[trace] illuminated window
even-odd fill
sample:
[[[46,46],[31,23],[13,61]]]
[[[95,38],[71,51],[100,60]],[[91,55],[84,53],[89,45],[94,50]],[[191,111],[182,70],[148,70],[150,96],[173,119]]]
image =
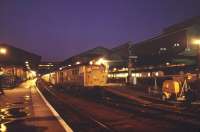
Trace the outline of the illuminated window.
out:
[[[159,73],[157,72],[156,71],[155,76],[159,76]]]
[[[148,73],[148,77],[152,76],[151,75],[151,73]]]
[[[117,68],[113,68],[113,71],[117,71]]]
[[[159,51],[166,51],[168,49],[164,47],[163,49],[163,47],[159,49],[161,50]]]
[[[175,47],[179,47],[181,45],[179,43],[175,43],[174,46]]]
[[[77,61],[76,64],[77,65],[81,64],[81,62]]]

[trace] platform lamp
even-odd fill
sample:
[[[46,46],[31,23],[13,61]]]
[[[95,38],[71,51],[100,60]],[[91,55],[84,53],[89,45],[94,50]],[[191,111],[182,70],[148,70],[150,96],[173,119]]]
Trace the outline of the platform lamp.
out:
[[[0,54],[2,55],[6,55],[7,53],[7,49],[3,47],[0,47]]]
[[[7,53],[7,48],[3,47],[0,47],[0,56],[5,56]],[[1,64],[0,66],[0,71],[1,73],[0,74],[3,74],[3,71],[1,71]]]
[[[198,39],[194,39],[192,40],[192,44],[198,45],[197,46],[197,60],[198,72],[198,76],[200,79],[200,38]]]

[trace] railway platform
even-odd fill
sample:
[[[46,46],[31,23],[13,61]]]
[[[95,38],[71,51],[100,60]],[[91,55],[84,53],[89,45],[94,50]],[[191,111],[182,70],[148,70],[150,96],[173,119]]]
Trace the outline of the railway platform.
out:
[[[35,83],[36,80],[29,80],[14,88],[4,90],[5,94],[0,96],[0,131],[19,131],[40,132],[64,132],[66,131],[71,132],[72,130],[62,119],[59,115],[51,106],[45,99],[36,86]]]

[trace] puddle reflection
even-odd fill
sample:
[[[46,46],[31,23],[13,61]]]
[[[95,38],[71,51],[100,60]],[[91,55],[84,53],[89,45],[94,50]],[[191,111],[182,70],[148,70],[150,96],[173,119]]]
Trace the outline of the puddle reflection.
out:
[[[47,127],[41,126],[30,125],[25,123],[24,120],[15,120],[15,121],[7,123],[4,125],[2,130],[6,130],[5,131],[1,131],[0,129],[0,132],[43,132],[47,130]]]
[[[19,102],[15,102],[17,103],[9,104],[10,105],[3,107],[5,108],[0,108],[0,132],[4,132],[8,131],[8,124],[12,123],[13,121],[17,121],[22,120],[27,118],[31,115],[30,108],[28,106],[22,107],[24,106],[18,106],[24,103],[22,102],[23,103]],[[30,100],[30,96],[26,96],[27,101],[29,98]]]
[[[25,101],[28,101],[32,98],[28,95],[24,96]]]
[[[0,109],[0,123],[2,124],[6,124],[4,123],[10,122],[14,120],[17,120],[26,118],[30,115],[30,111],[29,111],[28,107],[19,107],[17,108],[4,108]]]
[[[0,127],[0,132],[6,132],[7,130],[7,128],[5,124],[1,124]]]

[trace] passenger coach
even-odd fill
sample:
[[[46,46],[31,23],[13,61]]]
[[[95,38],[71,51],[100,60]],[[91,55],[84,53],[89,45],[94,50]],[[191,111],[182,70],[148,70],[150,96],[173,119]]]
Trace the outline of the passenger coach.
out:
[[[67,67],[61,68],[58,70],[51,73],[47,74],[41,77],[45,80],[52,83],[53,84],[63,84],[69,86],[79,86],[88,87],[101,86],[105,86],[107,82],[107,74],[106,67],[103,65],[92,65],[86,64],[88,65],[78,65]]]

